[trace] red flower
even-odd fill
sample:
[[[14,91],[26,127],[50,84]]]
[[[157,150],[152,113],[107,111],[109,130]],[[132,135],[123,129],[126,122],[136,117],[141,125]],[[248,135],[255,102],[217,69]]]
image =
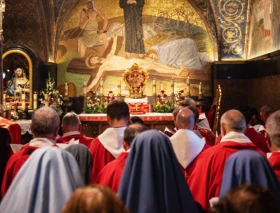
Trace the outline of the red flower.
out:
[[[90,94],[93,95],[94,95],[94,92],[93,91],[89,91]]]
[[[179,91],[182,93],[185,91],[183,90]]]
[[[162,96],[158,94],[157,97],[160,98]]]
[[[110,98],[110,96],[105,97],[109,100]]]
[[[115,100],[115,97],[112,97],[112,100]]]
[[[179,92],[178,95],[179,96],[182,94]]]
[[[167,97],[167,95],[165,94],[162,96]]]
[[[161,90],[161,93],[164,93],[164,90]]]
[[[109,91],[109,93],[114,93],[111,91]]]
[[[160,104],[163,104],[164,103],[161,99],[160,102]]]

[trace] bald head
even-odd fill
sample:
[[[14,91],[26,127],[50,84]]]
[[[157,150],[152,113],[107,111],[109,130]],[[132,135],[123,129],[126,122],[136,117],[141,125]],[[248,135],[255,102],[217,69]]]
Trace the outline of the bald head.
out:
[[[246,126],[246,122],[244,117],[243,115],[240,111],[236,110],[229,110],[222,115],[220,123],[221,123],[221,130],[223,135],[225,135],[230,132],[232,131],[235,132],[239,132],[243,133]]]
[[[280,110],[279,110],[270,115],[267,120],[266,127],[266,132],[270,143],[278,150],[280,149]]]
[[[81,123],[77,114],[73,112],[71,112],[67,113],[63,118],[62,121],[62,125],[63,133],[65,133],[73,131],[80,131],[80,127]]]
[[[177,130],[178,129],[186,129],[193,130],[195,122],[195,117],[193,113],[190,109],[186,108],[182,108],[178,113],[176,117],[176,122],[175,122]]]

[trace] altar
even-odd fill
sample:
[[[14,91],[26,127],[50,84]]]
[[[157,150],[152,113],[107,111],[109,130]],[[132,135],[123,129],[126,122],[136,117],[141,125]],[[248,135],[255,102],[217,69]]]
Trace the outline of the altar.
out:
[[[104,130],[110,126],[108,126],[106,114],[79,114],[79,117],[81,121],[82,125],[82,133],[87,136],[90,137],[96,137],[104,131]],[[174,122],[172,113],[145,113],[147,114],[136,115],[138,116],[144,121],[144,125],[151,129],[154,129],[163,131],[167,126],[170,130],[174,128]]]

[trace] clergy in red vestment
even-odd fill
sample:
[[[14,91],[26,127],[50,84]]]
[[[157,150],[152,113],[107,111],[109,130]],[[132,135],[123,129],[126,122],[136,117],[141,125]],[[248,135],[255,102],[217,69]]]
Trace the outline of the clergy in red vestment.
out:
[[[200,138],[192,131],[195,124],[195,116],[191,110],[186,107],[178,112],[176,119],[176,125],[177,131],[170,139],[173,148],[176,156],[184,175],[187,180],[194,168],[197,156],[210,146],[206,144],[204,140]]]
[[[31,130],[34,138],[28,144],[24,145],[20,151],[12,155],[8,161],[5,170],[4,178],[3,179],[1,189],[1,193],[2,197],[4,196],[12,182],[17,173],[21,167],[29,157],[32,153],[32,152],[38,148],[46,146],[51,146],[55,145],[55,140],[58,134],[60,122],[60,118],[56,111],[49,107],[42,107],[35,111],[32,116],[31,126]]]
[[[130,121],[130,117],[128,105],[123,101],[113,100],[107,107],[107,119],[109,126],[105,131],[91,142],[90,149],[93,159],[93,166],[91,178],[91,183],[96,183],[97,177],[103,167],[108,163],[116,159],[124,150],[122,144],[123,137],[124,131]]]
[[[221,128],[221,132],[223,136],[220,144],[214,146],[209,148],[199,155],[196,162],[196,165],[188,180],[188,183],[195,200],[207,211],[209,208],[209,201],[211,198],[219,196],[225,162],[228,157],[232,154],[240,150],[248,149],[257,151],[264,154],[261,150],[256,147],[250,140],[250,139],[243,134],[246,124],[244,116],[240,112],[236,110],[230,110],[225,112],[221,118],[220,124]]]
[[[266,132],[267,140],[269,148],[272,153],[268,160],[270,163],[279,181],[280,181],[280,112],[279,110],[275,112],[267,119],[266,126]]]
[[[56,142],[58,143],[62,143],[71,144],[75,142],[75,141],[88,147],[89,149],[90,145],[90,144],[93,139],[94,138],[88,137],[87,137],[81,134],[81,123],[77,114],[73,112],[70,112],[65,115],[62,120],[62,126],[63,136],[57,139]]]
[[[269,150],[266,142],[266,138],[261,134],[257,132],[254,128],[249,125],[252,115],[251,109],[247,106],[243,105],[238,105],[233,109],[235,109],[241,112],[245,118],[246,123],[246,127],[244,133],[257,147],[265,153],[269,152]],[[216,143],[217,145],[220,141],[222,137],[220,136],[219,136],[216,141]]]
[[[274,108],[268,105],[265,105],[261,107],[260,110],[260,117],[265,124],[265,125],[260,127],[259,130],[259,132],[265,136],[266,130],[266,122],[270,115],[275,111]]]
[[[104,167],[103,168],[99,174],[96,182],[99,184],[105,185],[109,187],[114,191],[117,193],[125,164],[128,156],[131,144],[134,138],[140,133],[146,130],[147,128],[143,125],[139,123],[134,123],[136,124],[132,124],[125,129],[124,134],[123,142],[123,147],[125,151],[120,154],[117,159],[114,160],[110,162]]]

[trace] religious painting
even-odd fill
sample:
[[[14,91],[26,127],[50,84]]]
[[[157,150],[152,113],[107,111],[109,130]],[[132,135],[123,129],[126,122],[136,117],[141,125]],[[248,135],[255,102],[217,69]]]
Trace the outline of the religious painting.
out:
[[[144,93],[148,96],[152,95],[152,80],[156,80],[158,85],[163,85],[164,88],[157,87],[157,90],[162,89],[169,93],[172,78],[175,83],[175,88],[178,92],[186,87],[186,80],[188,76],[193,89],[191,95],[198,95],[198,86],[201,81],[203,85],[204,95],[211,96],[211,68],[210,63],[214,59],[213,43],[204,22],[192,6],[185,0],[168,1],[158,0],[151,1],[137,0],[113,0],[109,1],[95,0],[80,0],[73,9],[64,23],[57,52],[58,74],[58,85],[68,81],[74,82],[78,90],[82,94],[92,90],[97,91],[100,86],[100,79],[104,84],[104,94],[117,88],[118,82],[122,80],[122,74],[135,63],[148,72],[150,77]],[[122,94],[128,94],[128,89],[122,81]]]
[[[32,63],[30,57],[24,52],[20,50],[16,49],[14,50],[9,50],[3,53],[3,79],[4,103],[10,103],[13,107],[15,104],[21,108],[23,103],[30,108],[32,108],[32,71],[33,73]]]
[[[249,33],[249,51],[248,58],[252,58],[268,53],[275,51],[280,49],[280,4],[279,0],[252,0],[252,7],[250,19],[251,23]]]

